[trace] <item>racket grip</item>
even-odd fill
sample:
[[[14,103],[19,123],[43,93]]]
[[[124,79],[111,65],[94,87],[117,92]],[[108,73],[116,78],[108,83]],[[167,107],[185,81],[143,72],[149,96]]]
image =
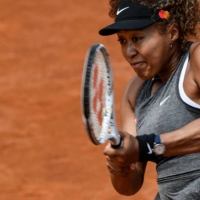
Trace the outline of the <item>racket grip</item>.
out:
[[[123,143],[122,137],[120,135],[120,139],[119,144],[115,145],[111,143],[111,147],[114,149],[118,149],[118,148],[122,147]]]

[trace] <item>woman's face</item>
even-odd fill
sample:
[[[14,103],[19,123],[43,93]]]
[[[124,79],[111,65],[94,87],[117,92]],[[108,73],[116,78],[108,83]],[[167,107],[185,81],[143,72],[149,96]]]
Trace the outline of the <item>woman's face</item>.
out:
[[[143,79],[147,80],[152,78],[163,71],[167,73],[168,65],[169,61],[172,56],[170,49],[170,35],[166,33],[165,34],[161,34],[156,24],[151,26],[144,29],[139,30],[121,31],[117,32],[119,43],[120,41],[122,53],[125,58],[130,64],[138,76]]]

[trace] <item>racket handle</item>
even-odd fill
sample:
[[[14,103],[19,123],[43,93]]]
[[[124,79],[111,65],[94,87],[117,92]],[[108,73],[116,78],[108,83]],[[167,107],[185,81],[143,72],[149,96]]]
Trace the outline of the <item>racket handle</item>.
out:
[[[119,144],[115,145],[111,143],[111,147],[114,149],[118,149],[118,148],[122,147],[123,143],[122,137],[120,135],[120,139]]]

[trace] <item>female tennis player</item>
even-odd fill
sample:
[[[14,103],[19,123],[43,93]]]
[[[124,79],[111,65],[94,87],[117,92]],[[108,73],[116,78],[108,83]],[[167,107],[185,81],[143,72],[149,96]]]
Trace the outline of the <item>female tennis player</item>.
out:
[[[127,195],[133,195],[139,191],[143,183],[146,165],[148,161],[156,162],[157,166],[158,195],[154,198],[157,200],[200,200],[200,80],[200,41],[189,42],[187,37],[196,35],[196,27],[200,20],[198,0],[110,0],[111,8],[109,14],[115,19],[114,23],[100,30],[99,34],[105,36],[116,34],[120,43],[123,56],[134,70],[136,74],[128,83],[125,89],[121,106],[121,116],[122,126],[119,132],[123,139],[123,147],[116,149],[111,148],[110,144],[107,145],[104,151],[113,186],[120,194]]]

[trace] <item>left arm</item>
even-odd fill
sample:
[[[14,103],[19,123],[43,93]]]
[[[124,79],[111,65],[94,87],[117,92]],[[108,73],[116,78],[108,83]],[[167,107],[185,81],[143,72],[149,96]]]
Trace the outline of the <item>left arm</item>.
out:
[[[160,135],[161,141],[165,144],[166,148],[166,150],[164,156],[172,156],[188,154],[198,152],[200,152],[200,119],[198,119],[177,130],[169,133],[163,134]]]
[[[169,133],[163,134],[160,135],[162,141],[165,145],[166,147],[166,151],[164,155],[165,156],[171,156],[188,154],[193,153],[200,152],[200,118],[192,122],[179,129]],[[184,81],[184,89],[187,95],[191,99],[195,102],[200,105],[200,42],[197,42],[192,44],[190,51],[190,59],[186,73],[186,75]]]

